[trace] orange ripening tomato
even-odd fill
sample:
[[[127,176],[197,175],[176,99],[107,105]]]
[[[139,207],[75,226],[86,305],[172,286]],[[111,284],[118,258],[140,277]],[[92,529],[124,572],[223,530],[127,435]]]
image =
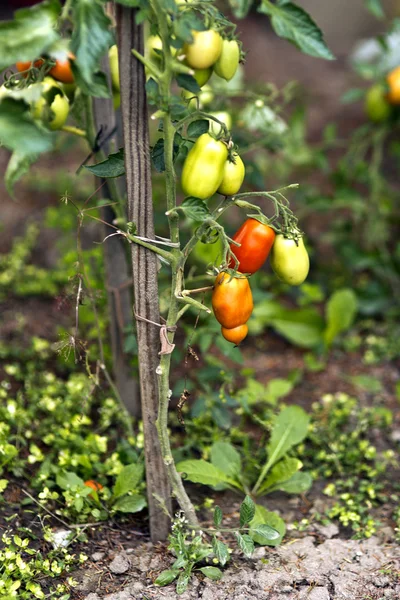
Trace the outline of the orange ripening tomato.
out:
[[[400,104],[400,66],[394,69],[387,75],[386,79],[389,91],[388,90],[387,98],[390,103],[395,105]]]
[[[44,61],[42,59],[38,59],[33,64],[32,61],[17,62],[16,65],[17,69],[19,72],[23,72],[28,70],[32,67],[32,63],[37,69],[41,67]],[[28,75],[24,75],[25,78]]]
[[[234,235],[232,239],[242,246],[236,246],[231,244],[230,249],[239,261],[238,269],[243,273],[248,273],[252,274],[259,270],[265,262],[273,245],[276,235],[274,230],[269,226],[260,222],[252,218],[248,218],[242,225]],[[229,266],[235,268],[235,261],[231,259]]]
[[[71,60],[75,60],[75,56],[70,52],[68,52],[68,56],[64,59],[56,59],[56,65],[50,69],[49,74],[55,79],[64,83],[74,83],[74,76],[71,67]]]
[[[248,334],[248,328],[246,323],[235,328],[229,329],[221,327],[221,332],[223,336],[226,340],[235,344],[235,345],[239,345]]]
[[[216,319],[225,329],[233,329],[245,324],[250,317],[253,309],[253,302],[251,290],[247,278],[243,277],[232,277],[228,272],[220,272],[216,278],[212,294],[212,305]]]
[[[96,492],[100,491],[103,487],[103,485],[98,482],[94,480],[88,480],[84,482],[84,485],[91,488]],[[92,496],[92,494],[88,494],[91,496]]]

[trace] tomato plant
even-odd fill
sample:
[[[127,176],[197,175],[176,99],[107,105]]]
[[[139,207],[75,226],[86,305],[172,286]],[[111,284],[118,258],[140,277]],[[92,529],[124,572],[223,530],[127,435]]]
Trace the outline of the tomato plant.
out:
[[[303,240],[296,232],[295,248],[281,250],[281,236],[297,227],[297,220],[284,193],[290,186],[267,192],[245,180],[247,162],[241,149],[243,137],[236,134],[235,109],[222,105],[221,96],[231,97],[232,88],[222,95],[217,85],[236,85],[242,76],[239,64],[242,52],[235,25],[211,2],[196,3],[153,0],[139,0],[135,3],[117,2],[116,21],[110,19],[101,0],[70,0],[62,5],[56,0],[48,0],[16,13],[15,20],[5,23],[0,30],[0,68],[5,71],[0,102],[0,142],[12,152],[5,179],[9,191],[40,155],[53,150],[58,139],[55,129],[86,142],[89,157],[77,170],[84,168],[102,180],[108,202],[101,207],[113,209],[109,220],[90,213],[98,204],[72,205],[77,209],[79,272],[77,279],[76,320],[71,343],[79,347],[79,315],[83,292],[95,308],[95,297],[81,260],[80,229],[86,219],[100,219],[109,231],[104,243],[116,236],[131,249],[137,338],[150,516],[154,539],[167,537],[168,518],[153,497],[157,494],[170,506],[173,493],[192,527],[198,526],[197,516],[172,457],[168,426],[171,357],[178,323],[189,309],[211,314],[207,301],[201,302],[194,297],[199,290],[191,287],[190,257],[198,243],[218,243],[221,252],[215,259],[216,276],[211,303],[225,339],[238,345],[245,337],[253,303],[249,280],[236,268],[245,266],[245,246],[242,258],[234,259],[237,249],[221,223],[222,216],[233,207],[264,221],[268,220],[255,198],[271,203],[273,213],[268,228],[257,220],[253,230],[264,228],[265,247],[258,249],[258,263],[268,252],[273,228],[278,233],[274,246],[274,267],[279,276],[296,271],[296,283],[306,276]],[[320,31],[304,10],[293,3],[274,4],[264,0],[257,9],[270,20],[277,33],[309,54],[321,58],[332,58]],[[240,122],[252,122],[253,130],[271,118],[271,87],[239,95],[241,115]],[[165,187],[163,215],[170,237],[155,236],[151,187],[150,158]],[[112,152],[115,115],[106,124],[99,116],[106,103],[109,108],[113,92],[118,105],[120,93],[124,148]],[[158,260],[168,265],[169,303],[161,303],[166,318],[161,320],[158,292]],[[100,341],[99,358],[93,380],[97,382],[102,375],[116,391]],[[159,136],[150,150],[148,142],[147,102]],[[243,16],[252,4],[230,4],[237,17]],[[126,181],[126,199],[114,179],[124,176]],[[302,26],[283,27],[289,19],[292,24],[294,12]],[[274,135],[282,135],[282,121],[276,118]],[[257,124],[249,114],[254,107],[262,116]],[[206,109],[215,98],[219,104],[211,115]],[[196,222],[189,235],[182,231],[187,222]],[[180,173],[183,195],[176,184]],[[86,368],[90,361],[83,349]],[[17,28],[21,39],[13,39]],[[164,531],[156,530],[162,520]],[[205,272],[198,277],[211,277]]]

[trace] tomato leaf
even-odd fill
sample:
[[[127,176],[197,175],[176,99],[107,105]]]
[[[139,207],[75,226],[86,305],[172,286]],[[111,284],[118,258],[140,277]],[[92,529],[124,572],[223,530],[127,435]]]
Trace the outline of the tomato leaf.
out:
[[[153,162],[154,167],[156,171],[161,173],[165,171],[164,148],[164,138],[159,138],[156,143],[151,152],[151,158]],[[173,154],[173,160],[175,160],[179,152],[181,145],[182,138],[177,132],[174,137]]]
[[[200,119],[202,120],[197,120],[190,123],[187,130],[188,137],[193,138],[197,138],[201,135],[209,131],[209,126],[210,122],[209,121],[205,119]]]
[[[235,536],[237,540],[239,546],[242,551],[247,558],[251,557],[252,554],[254,550],[254,542],[252,538],[247,534],[245,534],[241,535],[239,532],[235,532]]]
[[[201,221],[208,217],[210,213],[207,205],[205,201],[198,198],[190,197],[185,198],[180,207],[184,212],[186,216],[196,221]]]
[[[248,496],[246,496],[240,507],[240,527],[244,527],[247,524],[251,522],[254,517],[255,513],[255,505],[252,499]]]
[[[213,520],[216,527],[219,527],[222,521],[223,515],[221,508],[218,506],[216,506],[214,510]]]
[[[259,12],[266,14],[270,17],[272,26],[276,34],[292,43],[303,52],[314,57],[330,60],[334,59],[333,55],[326,45],[323,36],[322,32],[307,12],[292,2],[285,0],[281,0],[274,4],[269,0],[262,0],[260,7],[258,9]]]
[[[99,0],[74,0],[72,18],[74,26],[71,42],[71,48],[76,57],[73,65],[80,87],[83,82],[88,86],[85,92],[89,91],[92,95],[100,97],[109,97],[110,93],[105,78],[102,73],[98,73],[101,57],[106,53],[113,42],[113,36],[110,29],[111,21],[105,13],[103,3]]]
[[[37,121],[33,119],[28,105],[22,100],[17,100],[7,97],[0,102],[0,143],[10,150],[27,155],[39,154],[51,150],[56,136],[48,130]]]
[[[227,545],[219,540],[214,536],[213,535],[212,544],[213,550],[216,557],[221,565],[222,566],[223,566],[229,561],[230,557],[230,556]]]
[[[195,94],[200,93],[201,89],[196,80],[194,77],[188,74],[181,74],[177,75],[176,80],[179,86]]]
[[[59,39],[55,26],[61,7],[59,0],[46,0],[29,8],[20,9],[14,13],[15,20],[0,22],[0,71],[18,61],[26,61],[33,60],[45,53],[50,46]]]
[[[350,289],[342,289],[336,291],[330,298],[326,307],[326,315],[327,325],[324,334],[325,344],[329,347],[337,336],[340,333],[349,329],[353,322],[357,311],[357,299],[355,293]]]
[[[256,504],[255,509],[255,515],[250,525],[250,529],[249,534],[254,541],[260,545],[275,546],[280,544],[285,534],[286,530],[285,523],[277,513],[269,511],[263,506]],[[272,539],[267,539],[264,531],[259,532],[258,527],[260,525],[267,525],[280,533],[278,538]]]
[[[113,153],[108,156],[105,160],[95,164],[96,165],[85,166],[85,168],[98,177],[109,178],[118,177],[125,174],[124,151],[122,147],[117,153]]]

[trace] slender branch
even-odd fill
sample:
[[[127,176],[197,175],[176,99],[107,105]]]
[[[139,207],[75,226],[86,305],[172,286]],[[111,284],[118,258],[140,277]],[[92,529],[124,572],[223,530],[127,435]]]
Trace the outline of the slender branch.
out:
[[[67,125],[63,125],[65,126],[61,127],[61,131],[62,131],[76,135],[80,137],[86,137],[86,131],[74,126]]]
[[[194,289],[186,289],[182,291],[182,296],[188,296],[192,294],[204,292],[209,291],[213,289],[213,286],[207,286],[203,287]]]

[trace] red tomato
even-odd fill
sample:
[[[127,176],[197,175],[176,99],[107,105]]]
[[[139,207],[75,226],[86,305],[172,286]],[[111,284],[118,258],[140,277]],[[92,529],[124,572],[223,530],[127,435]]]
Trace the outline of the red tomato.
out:
[[[75,59],[75,57],[70,51],[68,57],[63,60],[59,59],[56,59],[56,66],[52,67],[49,73],[53,78],[64,83],[74,83],[74,76],[72,72],[71,65],[71,60]]]
[[[238,270],[242,273],[254,273],[260,269],[265,262],[269,254],[275,239],[275,231],[269,226],[260,222],[252,218],[248,218],[234,235],[232,239],[242,245],[239,247],[231,244],[230,249],[239,261]],[[235,262],[231,258],[230,268],[235,268]]]

